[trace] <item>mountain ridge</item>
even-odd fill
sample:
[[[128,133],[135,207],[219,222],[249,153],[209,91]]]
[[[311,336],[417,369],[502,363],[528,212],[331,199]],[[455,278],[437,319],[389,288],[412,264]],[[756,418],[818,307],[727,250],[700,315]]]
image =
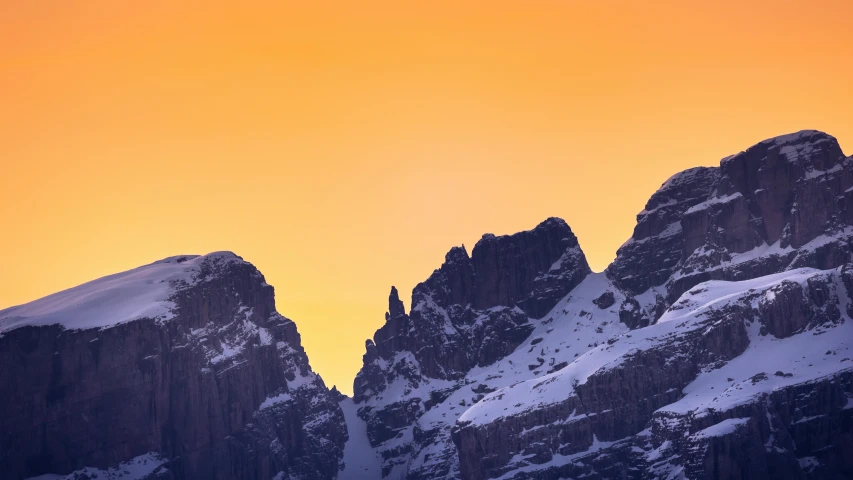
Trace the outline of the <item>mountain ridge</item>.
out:
[[[273,289],[256,268],[231,252],[169,258],[0,311],[0,360],[13,367],[0,372],[0,428],[0,469],[19,479],[50,472],[76,479],[95,474],[116,478],[331,478],[445,479],[670,478],[835,478],[853,475],[853,263],[853,157],[846,157],[833,136],[806,130],[765,140],[710,167],[693,167],[667,178],[638,214],[636,228],[604,272],[592,273],[575,234],[564,220],[552,216],[530,230],[507,235],[484,234],[469,253],[464,246],[450,248],[442,265],[413,289],[408,313],[397,289],[391,286],[384,325],[368,340],[351,399],[331,389],[311,370],[294,323],[275,310]]]

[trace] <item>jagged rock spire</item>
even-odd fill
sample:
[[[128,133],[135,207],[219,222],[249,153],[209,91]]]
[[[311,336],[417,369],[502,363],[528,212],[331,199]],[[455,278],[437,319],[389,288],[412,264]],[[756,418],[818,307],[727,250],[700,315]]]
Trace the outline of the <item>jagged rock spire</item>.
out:
[[[389,297],[389,308],[388,313],[391,318],[400,316],[405,315],[405,311],[403,303],[399,298],[398,292],[396,287],[392,286]]]

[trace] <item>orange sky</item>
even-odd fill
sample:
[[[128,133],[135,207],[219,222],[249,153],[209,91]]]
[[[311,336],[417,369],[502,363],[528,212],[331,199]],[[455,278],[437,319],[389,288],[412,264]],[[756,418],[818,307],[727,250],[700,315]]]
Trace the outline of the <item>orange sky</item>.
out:
[[[552,214],[568,220],[595,270],[603,269],[632,230],[635,216],[652,192],[672,173],[691,166],[717,164],[720,158],[770,136],[806,128],[822,129],[838,137],[848,155],[853,149],[853,3],[849,1],[593,1],[589,0],[281,2],[148,2],[6,0],[0,3],[0,160],[0,309],[96,278],[175,254],[231,249],[256,265],[276,288],[278,309],[297,323],[314,369],[347,393],[361,362],[364,342],[381,325],[391,284],[407,293],[440,264],[448,248],[464,242],[470,249],[483,232],[508,233],[530,228]]]

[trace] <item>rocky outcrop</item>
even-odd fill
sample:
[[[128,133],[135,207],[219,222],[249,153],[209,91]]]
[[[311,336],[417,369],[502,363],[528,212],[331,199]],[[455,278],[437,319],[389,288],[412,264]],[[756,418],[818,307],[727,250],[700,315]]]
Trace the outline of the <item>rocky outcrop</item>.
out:
[[[714,279],[743,280],[804,266],[828,269],[850,262],[853,233],[850,210],[853,205],[853,157],[845,157],[835,138],[818,131],[803,131],[766,140],[736,155],[723,159],[719,168],[694,168],[672,176],[652,197],[638,217],[633,236],[619,249],[616,260],[606,270],[615,283],[633,296],[653,292],[642,307],[652,321],[663,313],[658,296],[667,306],[699,282]]]
[[[152,456],[162,463],[156,473],[178,479],[222,479],[335,478],[347,434],[340,408],[319,377],[311,371],[294,323],[276,312],[273,288],[254,267],[231,253],[217,253],[201,257],[175,257],[138,269],[186,266],[187,277],[172,282],[168,292],[169,314],[165,317],[142,317],[97,328],[76,328],[59,310],[52,325],[25,325],[0,333],[0,387],[0,410],[0,469],[8,479],[25,478],[47,473],[61,474],[95,468],[106,469],[138,457]],[[0,325],[19,320],[26,306],[0,312]],[[108,319],[126,307],[126,303],[110,304],[111,311],[90,310]]]
[[[707,200],[712,194],[721,176],[718,168],[697,167],[678,173],[666,181],[657,192],[652,195],[645,207],[637,216],[637,222],[632,237],[618,249],[616,258],[608,268],[608,273],[622,289],[630,293],[639,294],[654,286],[663,285],[672,275],[687,249],[687,236],[682,228],[681,220],[687,210]]]
[[[355,379],[354,399],[367,426],[372,445],[379,448],[385,458],[384,473],[403,472],[411,478],[455,477],[455,453],[449,438],[450,421],[436,428],[417,424],[421,417],[465,384],[465,375],[474,368],[488,366],[511,353],[527,339],[533,329],[533,321],[545,315],[591,272],[573,232],[564,221],[551,217],[532,230],[506,236],[484,235],[469,256],[464,247],[455,247],[448,252],[443,265],[412,291],[412,310],[407,314],[395,288],[391,290],[386,322],[367,343],[363,368]],[[412,458],[419,456],[425,447],[434,448],[435,443],[443,443],[443,451],[431,455],[442,460],[422,468],[411,465]]]
[[[759,301],[759,319],[764,331],[778,338],[786,338],[810,326],[841,322],[841,312],[839,308],[839,300],[833,290],[828,287],[827,280],[821,276],[816,276],[804,284],[786,281],[767,291],[766,295]]]
[[[532,318],[541,318],[591,271],[576,238],[567,224],[562,219],[550,218],[532,230],[506,236],[485,235],[475,246],[470,261],[474,276],[473,292],[470,298],[456,298],[453,303],[463,305],[469,302],[474,310],[484,310],[497,306],[517,306]],[[429,279],[425,284],[429,287],[431,283]],[[429,293],[437,291],[430,288]]]

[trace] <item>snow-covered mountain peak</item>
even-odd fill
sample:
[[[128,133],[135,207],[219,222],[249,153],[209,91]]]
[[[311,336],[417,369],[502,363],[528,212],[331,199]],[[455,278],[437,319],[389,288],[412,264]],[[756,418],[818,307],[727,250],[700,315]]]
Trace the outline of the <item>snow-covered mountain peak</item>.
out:
[[[8,414],[0,416],[0,450],[17,454],[0,456],[0,477],[21,479],[44,474],[70,474],[69,478],[209,478],[333,478],[339,472],[347,431],[338,393],[330,392],[308,363],[295,323],[275,311],[274,290],[255,267],[229,251],[202,255],[177,255],[128,271],[105,277],[0,313],[0,409]]]
[[[143,318],[165,321],[172,318],[175,304],[170,300],[174,293],[183,288],[208,279],[232,264],[248,264],[240,257],[230,252],[214,252],[206,255],[182,255],[169,257],[134,269],[100,278],[50,295],[23,305],[0,310],[0,334],[26,326],[60,325],[67,329],[103,328]]]
[[[836,138],[823,132],[815,130],[803,130],[798,132],[776,136],[758,143],[744,151],[726,158],[721,163],[721,167],[725,168],[742,160],[751,161],[758,161],[769,154],[778,154],[789,162],[804,162],[821,164],[827,160],[836,160],[843,159],[844,155]]]
[[[802,131],[765,140],[722,160],[720,167],[692,168],[671,177],[651,197],[644,210],[639,213],[633,235],[619,250],[616,258],[607,270],[609,276],[625,291],[635,297],[642,313],[651,323],[684,292],[701,282],[714,279],[740,280],[806,266],[830,269],[852,260],[848,245],[853,239],[853,157],[845,158],[835,138],[822,132]]]

